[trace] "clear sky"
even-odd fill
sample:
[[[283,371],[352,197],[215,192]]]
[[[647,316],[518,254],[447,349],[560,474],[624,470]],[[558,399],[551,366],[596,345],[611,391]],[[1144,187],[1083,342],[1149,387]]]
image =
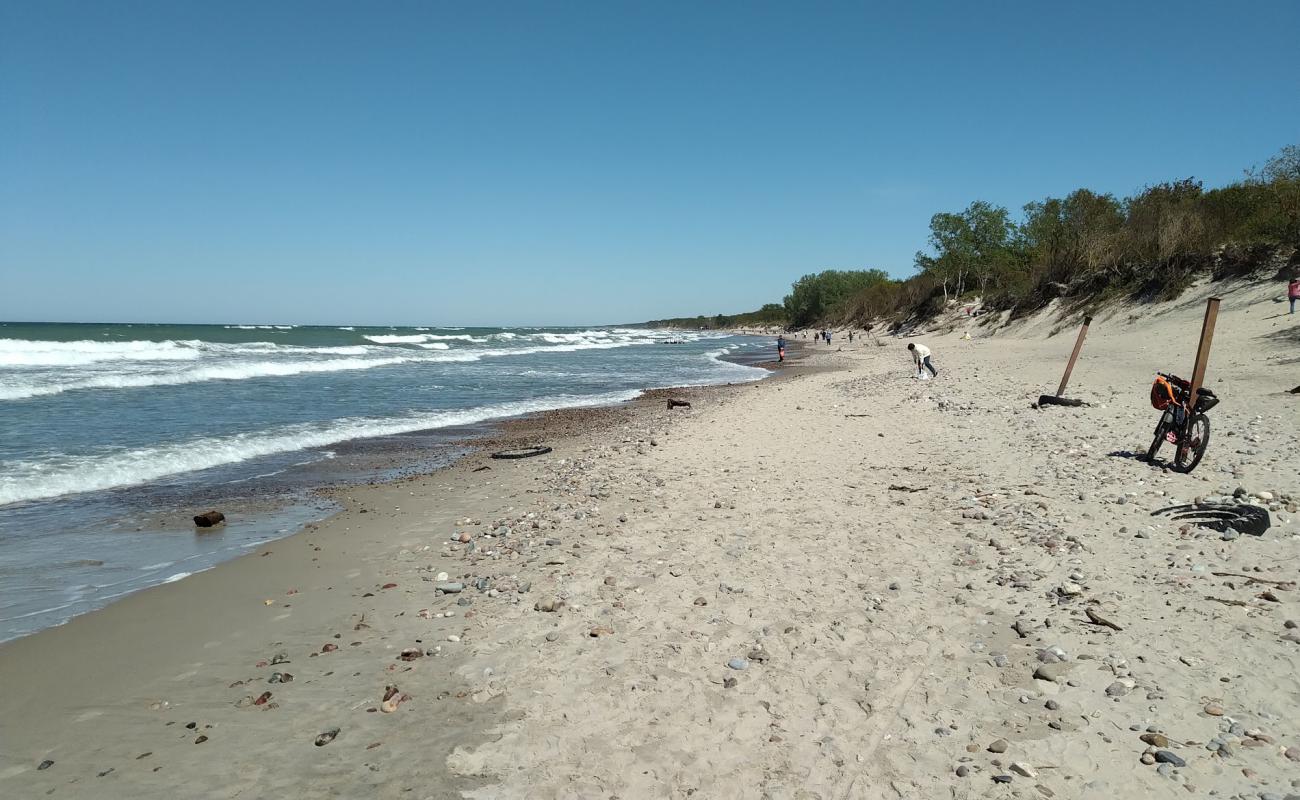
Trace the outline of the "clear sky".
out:
[[[624,322],[664,316],[748,310],[781,298],[798,276],[821,269],[879,267],[906,277],[932,214],[982,199],[1011,207],[1082,186],[1123,195],[1151,182],[1194,176],[1211,185],[1233,180],[1300,136],[1300,2],[787,2],[253,2],[0,0],[0,319],[391,324],[549,324]]]

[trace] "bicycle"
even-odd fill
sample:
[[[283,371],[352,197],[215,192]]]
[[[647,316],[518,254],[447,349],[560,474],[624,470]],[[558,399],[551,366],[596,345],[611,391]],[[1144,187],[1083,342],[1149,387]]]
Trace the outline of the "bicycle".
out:
[[[1191,391],[1191,383],[1172,374],[1159,372],[1150,392],[1153,406],[1162,412],[1152,443],[1147,453],[1147,461],[1154,464],[1157,452],[1166,441],[1175,446],[1174,468],[1189,474],[1202,460],[1210,439],[1210,425],[1206,413],[1220,402],[1214,392],[1203,387],[1199,390],[1194,409],[1188,407]]]

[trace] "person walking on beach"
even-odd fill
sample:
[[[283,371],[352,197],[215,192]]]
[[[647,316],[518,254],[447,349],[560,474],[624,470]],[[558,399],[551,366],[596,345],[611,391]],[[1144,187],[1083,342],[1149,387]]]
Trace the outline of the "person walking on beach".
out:
[[[933,377],[937,377],[937,371],[931,361],[931,352],[929,348],[922,344],[908,343],[908,349],[911,353],[917,368],[918,375],[922,374],[922,369],[928,369]]]
[[[785,357],[786,342],[782,335],[778,335],[776,343],[777,344],[778,358],[778,362],[783,362]]]
[[[1290,314],[1295,314],[1297,300],[1300,300],[1300,274],[1296,274],[1289,283],[1288,288],[1288,295],[1290,307]]]

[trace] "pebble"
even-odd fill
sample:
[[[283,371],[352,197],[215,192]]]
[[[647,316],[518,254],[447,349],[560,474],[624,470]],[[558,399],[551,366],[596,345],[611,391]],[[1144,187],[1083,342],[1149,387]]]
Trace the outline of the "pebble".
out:
[[[744,670],[748,668],[749,662],[745,659],[737,657],[730,659],[727,663],[728,667],[734,670]]]
[[[1179,756],[1167,750],[1161,750],[1155,751],[1154,756],[1156,761],[1164,764],[1168,764],[1180,768],[1186,766],[1186,762]]]
[[[1008,742],[1004,739],[998,739],[989,744],[987,748],[988,751],[994,753],[1005,753],[1009,746]]]
[[[47,769],[51,767],[56,762],[48,759],[43,761],[38,765],[37,769],[42,771]]]
[[[1010,769],[1014,772],[1026,778],[1033,778],[1037,776],[1036,771],[1032,769],[1032,767],[1022,762],[1012,762]]]
[[[1004,775],[996,775],[992,778],[995,783],[1011,783],[1013,779],[1011,775],[1002,774]]]
[[[453,634],[447,636],[447,641],[450,642],[455,643],[460,641],[460,636]]]
[[[1140,760],[1142,764],[1147,765],[1151,765],[1156,763],[1154,755],[1152,753],[1146,752],[1141,755]]]
[[[1205,705],[1204,710],[1207,715],[1214,716],[1223,716],[1224,710],[1220,705],[1213,703]]]
[[[464,589],[464,584],[459,582],[443,582],[435,585],[435,591],[449,594],[462,592]]]
[[[967,777],[970,773],[969,767],[965,765],[961,765],[956,768],[955,774],[959,777]]]
[[[552,631],[546,634],[545,638],[547,642],[552,642],[556,641],[559,637],[558,632]]]
[[[1161,748],[1167,748],[1170,744],[1170,740],[1164,735],[1157,733],[1145,733],[1139,737],[1141,741],[1154,747]]]
[[[1062,663],[1042,664],[1035,669],[1033,676],[1036,679],[1050,682],[1054,682],[1061,678],[1065,677],[1071,667],[1068,663],[1060,662]]]

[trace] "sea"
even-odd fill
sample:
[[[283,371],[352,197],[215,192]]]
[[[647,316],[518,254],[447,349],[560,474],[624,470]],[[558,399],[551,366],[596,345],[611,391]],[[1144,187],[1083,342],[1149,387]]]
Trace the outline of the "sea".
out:
[[[625,327],[432,327],[0,323],[0,642],[35,632],[152,585],[183,579],[331,514],[336,509],[311,490],[324,486],[385,479],[449,464],[496,421],[546,410],[621,403],[650,388],[755,381],[769,373],[751,364],[772,358],[771,340],[717,333]],[[198,534],[191,517],[211,507],[234,510],[226,527]]]

